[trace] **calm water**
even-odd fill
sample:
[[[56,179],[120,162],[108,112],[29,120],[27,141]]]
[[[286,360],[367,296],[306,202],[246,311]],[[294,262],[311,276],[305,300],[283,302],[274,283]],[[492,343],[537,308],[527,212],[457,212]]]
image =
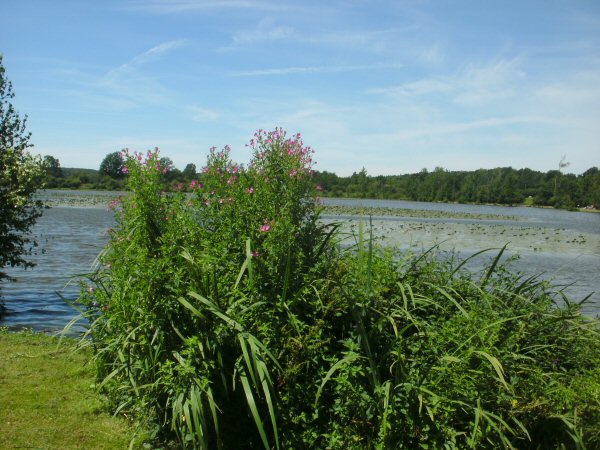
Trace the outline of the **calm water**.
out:
[[[387,200],[341,199],[323,199],[323,203],[329,205],[352,206],[363,206],[423,210],[477,214],[486,214],[504,216],[511,219],[507,224],[532,227],[562,228],[600,235],[600,213],[574,212],[550,209],[526,207],[514,207],[479,205],[470,205],[447,203],[436,203]],[[447,221],[464,222],[464,219],[426,219],[426,221]],[[481,220],[480,223],[499,223],[495,220]],[[405,220],[414,221],[413,217]]]
[[[38,254],[31,259],[38,265],[34,268],[26,270],[14,269],[8,271],[17,281],[3,284],[2,289],[8,311],[0,325],[12,327],[28,327],[39,330],[59,331],[77,314],[63,298],[72,301],[76,299],[80,288],[78,275],[88,272],[107,240],[106,230],[114,224],[113,214],[105,208],[55,207],[45,211],[33,230],[40,244]],[[535,208],[484,206],[377,200],[325,199],[326,204],[377,206],[387,207],[503,215],[513,218],[506,221],[507,225],[545,227],[551,229],[570,229],[600,236],[600,214],[579,213]],[[584,310],[590,315],[600,313],[600,254],[569,254],[521,252],[519,261],[511,265],[514,269],[529,274],[543,273],[543,277],[561,285],[575,284],[567,288],[566,291],[575,301],[594,291],[592,300]],[[474,271],[490,257],[475,260],[471,267]],[[411,221],[420,220],[413,218],[389,218],[385,220]],[[489,243],[481,241],[481,248],[489,248]],[[441,219],[420,219],[433,222]],[[469,249],[464,255],[472,253],[474,249]]]
[[[79,275],[89,272],[92,265],[107,240],[106,230],[114,224],[113,213],[105,208],[88,208],[54,207],[45,211],[32,231],[39,241],[38,253],[30,259],[37,264],[33,269],[10,269],[6,271],[18,281],[2,283],[2,292],[8,312],[0,325],[12,327],[26,327],[38,330],[60,330],[77,314],[73,309],[62,297],[72,301],[77,298],[79,290]]]

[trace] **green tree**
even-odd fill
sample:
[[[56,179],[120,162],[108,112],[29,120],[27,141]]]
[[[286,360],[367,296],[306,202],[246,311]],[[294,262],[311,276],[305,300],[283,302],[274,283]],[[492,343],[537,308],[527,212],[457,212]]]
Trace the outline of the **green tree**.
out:
[[[59,160],[51,155],[45,155],[43,159],[44,167],[46,171],[47,175],[57,178],[63,177],[62,169],[61,169]]]
[[[29,235],[30,229],[41,214],[43,205],[32,198],[36,190],[41,187],[43,172],[43,165],[40,157],[31,155],[27,149],[32,146],[29,142],[31,134],[26,131],[27,115],[22,120],[11,103],[14,94],[11,83],[5,78],[5,69],[0,55],[0,281],[9,277],[1,270],[5,267],[10,266],[32,267],[32,263],[24,258],[37,243]]]
[[[196,165],[192,163],[188,163],[182,172],[182,174],[186,181],[190,181],[197,177],[197,170]]]
[[[99,169],[100,173],[116,179],[123,178],[125,174],[123,173],[124,165],[121,155],[121,152],[114,152],[107,154],[101,163]]]

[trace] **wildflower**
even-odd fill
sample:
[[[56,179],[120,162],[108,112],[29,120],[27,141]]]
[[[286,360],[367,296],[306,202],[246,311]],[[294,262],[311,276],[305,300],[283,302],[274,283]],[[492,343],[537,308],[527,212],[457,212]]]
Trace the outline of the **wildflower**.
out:
[[[246,190],[248,192],[246,193],[252,194],[254,193],[254,189],[255,188],[251,187]]]
[[[266,223],[264,225],[260,227],[260,231],[263,232],[268,232],[270,229],[270,224]]]
[[[257,251],[252,251],[251,254],[251,256],[255,258],[259,256],[259,252]]]
[[[122,168],[122,173],[127,174],[129,172],[127,166],[124,165]]]

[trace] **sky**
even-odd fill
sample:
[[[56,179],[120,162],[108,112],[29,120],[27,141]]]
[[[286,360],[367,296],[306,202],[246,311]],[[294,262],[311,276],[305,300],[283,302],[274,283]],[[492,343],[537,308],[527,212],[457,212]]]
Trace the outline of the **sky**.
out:
[[[209,147],[231,145],[234,160],[247,163],[250,151],[245,146],[256,130],[283,127],[289,134],[300,132],[306,145],[315,149],[316,169],[346,176],[365,168],[369,175],[405,174],[442,167],[451,171],[510,166],[545,171],[558,169],[562,157],[571,165],[562,171],[580,174],[592,166],[600,166],[600,0],[431,0],[366,1],[358,0],[122,0],[118,1],[34,0],[0,0],[0,48],[6,73],[16,93],[13,103],[21,115],[27,115],[35,153],[57,157],[63,167],[98,168],[106,154],[126,148],[140,152],[157,147],[182,170],[188,162],[203,167]]]

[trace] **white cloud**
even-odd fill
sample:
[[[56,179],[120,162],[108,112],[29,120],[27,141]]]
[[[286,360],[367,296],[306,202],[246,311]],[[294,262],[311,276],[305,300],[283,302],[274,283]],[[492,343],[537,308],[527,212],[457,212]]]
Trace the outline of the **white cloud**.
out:
[[[256,29],[241,31],[234,34],[233,39],[233,44],[236,46],[246,45],[268,41],[277,41],[294,38],[295,32],[293,28],[284,26],[278,26],[274,27],[266,26],[262,26]]]
[[[186,45],[189,41],[185,39],[181,39],[179,40],[174,40],[165,42],[153,47],[146,51],[140,54],[135,56],[128,62],[108,72],[107,76],[109,77],[117,75],[123,72],[129,72],[144,64],[155,60],[162,55],[168,52]]]
[[[191,113],[191,117],[193,121],[200,122],[213,121],[218,119],[222,115],[218,111],[212,110],[197,106],[190,106],[189,109]]]
[[[542,86],[535,91],[535,95],[541,100],[553,105],[561,110],[582,108],[592,106],[596,112],[596,116],[600,115],[600,110],[596,108],[600,102],[600,71],[582,71],[574,74],[567,79],[563,79],[561,83],[549,83]]]
[[[470,104],[477,104],[486,103],[496,99],[509,97],[516,93],[519,80],[525,77],[525,72],[519,68],[520,62],[518,58],[510,60],[499,60],[487,65],[479,66],[471,64],[466,67],[455,81],[457,89],[457,93],[454,99],[457,103]]]
[[[403,84],[398,86],[387,88],[373,88],[368,90],[367,93],[377,94],[381,94],[397,96],[408,96],[406,97],[425,95],[434,93],[449,92],[453,90],[453,86],[449,82],[438,79],[422,79],[416,81]]]
[[[511,60],[500,60],[484,65],[468,64],[455,75],[448,75],[421,79],[386,88],[372,88],[366,91],[373,94],[382,94],[394,97],[401,97],[424,96],[434,94],[445,94],[450,101],[467,106],[474,106],[512,97],[520,90],[520,81],[526,77],[524,71],[520,69],[520,60],[516,58]]]
[[[182,13],[212,9],[250,9],[272,11],[282,11],[291,9],[293,7],[282,2],[253,0],[154,0],[131,1],[125,8],[131,10],[155,14],[167,14]]]
[[[417,52],[417,57],[422,61],[428,64],[433,65],[442,65],[446,60],[446,56],[440,44],[434,44]]]
[[[260,76],[285,75],[303,73],[331,73],[368,70],[376,70],[386,68],[400,68],[403,66],[399,64],[371,64],[367,65],[358,65],[318,66],[292,67],[273,69],[253,70],[232,72],[231,76],[245,77],[252,76]]]
[[[134,107],[143,104],[164,104],[170,102],[171,92],[167,89],[154,77],[147,75],[147,72],[140,72],[140,68],[146,64],[157,60],[166,54],[188,44],[189,40],[181,39],[163,42],[132,58],[126,63],[108,72],[97,80],[96,85],[101,91],[94,94],[99,97],[103,95],[117,99],[122,99],[124,107]]]
[[[278,42],[285,41],[311,45],[319,47],[334,47],[349,48],[374,53],[380,53],[388,49],[395,50],[401,35],[413,29],[412,27],[400,28],[391,28],[380,30],[364,30],[344,29],[322,33],[299,32],[293,27],[282,25],[276,25],[273,18],[264,18],[253,28],[239,31],[233,34],[232,45],[219,49],[223,51],[228,51],[251,45],[267,42]],[[431,46],[422,57],[432,60],[442,58],[441,52]],[[311,14],[319,14],[316,12],[311,10]],[[435,56],[436,52],[441,53]]]

